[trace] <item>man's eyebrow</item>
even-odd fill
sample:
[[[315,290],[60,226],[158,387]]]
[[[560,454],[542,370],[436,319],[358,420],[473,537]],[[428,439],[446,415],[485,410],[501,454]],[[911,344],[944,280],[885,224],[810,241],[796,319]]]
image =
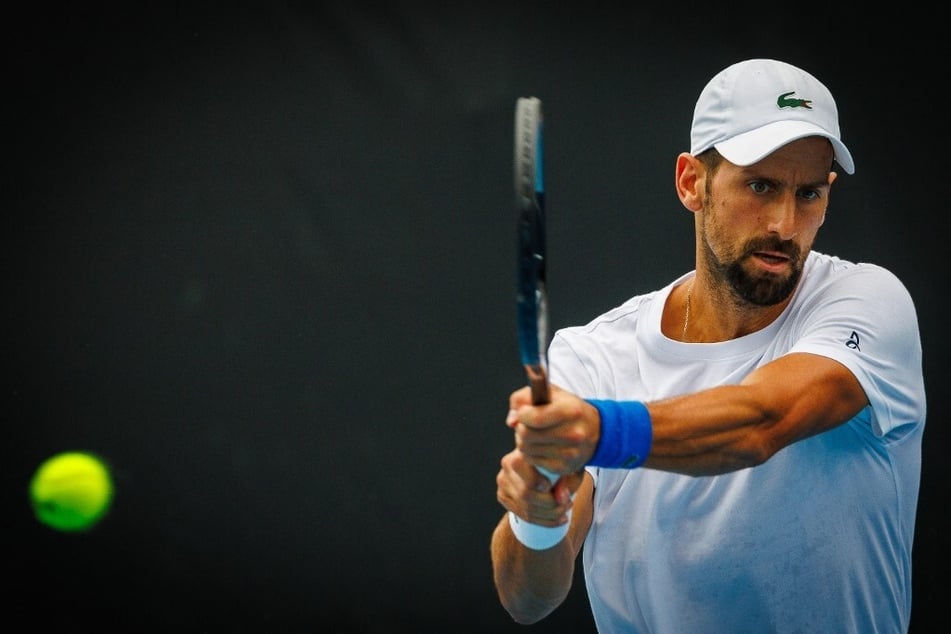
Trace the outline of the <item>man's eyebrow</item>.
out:
[[[825,188],[831,186],[827,179],[821,179],[813,182],[809,182],[798,185],[798,188],[803,188],[818,189]]]
[[[756,180],[765,181],[780,186],[786,186],[790,184],[787,181],[773,177],[751,168],[744,168],[741,173],[741,177],[746,180]],[[796,189],[806,188],[815,189],[825,188],[830,186],[826,177],[813,181],[795,184]]]

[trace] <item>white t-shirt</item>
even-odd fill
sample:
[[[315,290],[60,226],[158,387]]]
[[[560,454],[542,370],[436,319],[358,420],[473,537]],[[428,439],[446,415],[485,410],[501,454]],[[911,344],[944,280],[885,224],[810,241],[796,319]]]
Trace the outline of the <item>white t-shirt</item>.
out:
[[[918,323],[913,301],[902,283],[886,269],[813,252],[809,255],[802,280],[786,310],[767,328],[732,341],[687,345],[664,337],[659,324],[668,293],[690,275],[685,275],[660,290],[631,299],[585,325],[557,331],[550,347],[551,381],[586,398],[648,401],[741,381],[752,370],[790,352],[808,352],[833,358],[852,370],[871,403],[849,422],[783,449],[762,465],[718,476],[694,477],[641,468],[632,470],[588,468],[595,481],[593,524],[582,551],[586,583],[596,625],[601,633],[651,632],[665,634],[796,632],[906,632],[911,606],[911,555],[920,477],[921,442],[926,410]]]

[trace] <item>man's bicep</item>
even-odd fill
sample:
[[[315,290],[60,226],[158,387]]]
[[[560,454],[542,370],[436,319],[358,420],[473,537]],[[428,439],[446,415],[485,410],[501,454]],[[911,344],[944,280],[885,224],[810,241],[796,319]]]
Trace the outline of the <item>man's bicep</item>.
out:
[[[778,415],[777,430],[784,438],[783,444],[788,444],[833,428],[849,420],[868,404],[868,399],[859,381],[849,368],[832,358],[816,354],[796,352],[785,355],[759,368],[746,377],[742,384],[762,388]]]

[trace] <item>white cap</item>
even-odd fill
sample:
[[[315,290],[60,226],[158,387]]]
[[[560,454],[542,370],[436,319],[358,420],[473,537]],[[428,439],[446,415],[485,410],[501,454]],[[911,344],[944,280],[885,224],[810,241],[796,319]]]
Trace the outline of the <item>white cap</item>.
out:
[[[712,147],[731,163],[741,166],[752,165],[791,141],[810,136],[820,136],[829,139],[833,147],[836,162],[849,174],[854,173],[854,163],[848,148],[841,142],[836,104],[829,90],[811,74],[787,63],[769,59],[751,59],[731,65],[716,75],[703,89],[695,107],[691,133],[691,154],[697,155]]]

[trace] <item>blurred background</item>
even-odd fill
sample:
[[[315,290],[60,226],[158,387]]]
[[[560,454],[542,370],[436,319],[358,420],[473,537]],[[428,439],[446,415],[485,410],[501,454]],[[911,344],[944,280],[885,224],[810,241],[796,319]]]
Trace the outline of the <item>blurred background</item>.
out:
[[[272,2],[239,8],[175,2],[26,8],[5,23],[7,228],[4,249],[7,462],[3,471],[11,612],[50,627],[77,631],[594,632],[580,573],[568,602],[536,627],[516,626],[496,601],[488,552],[489,536],[502,511],[495,499],[495,472],[512,439],[503,422],[509,393],[524,383],[515,340],[512,124],[516,97],[538,95],[545,105],[552,327],[578,324],[693,267],[692,217],[681,208],[672,185],[675,156],[688,148],[692,106],[706,80],[726,65],[747,57],[779,57],[815,73],[833,91],[858,172],[840,177],[816,248],[845,258],[882,264],[902,277],[918,304],[929,402],[914,560],[914,630],[939,616],[947,591],[947,432],[949,345],[945,334],[948,220],[941,173],[948,134],[938,89],[948,46],[935,21],[896,14],[862,15],[840,6],[774,11],[768,8],[620,9],[613,3],[529,2],[512,3]],[[89,534],[60,534],[36,522],[25,489],[40,461],[67,448],[95,451],[109,460],[119,488],[111,514]]]

